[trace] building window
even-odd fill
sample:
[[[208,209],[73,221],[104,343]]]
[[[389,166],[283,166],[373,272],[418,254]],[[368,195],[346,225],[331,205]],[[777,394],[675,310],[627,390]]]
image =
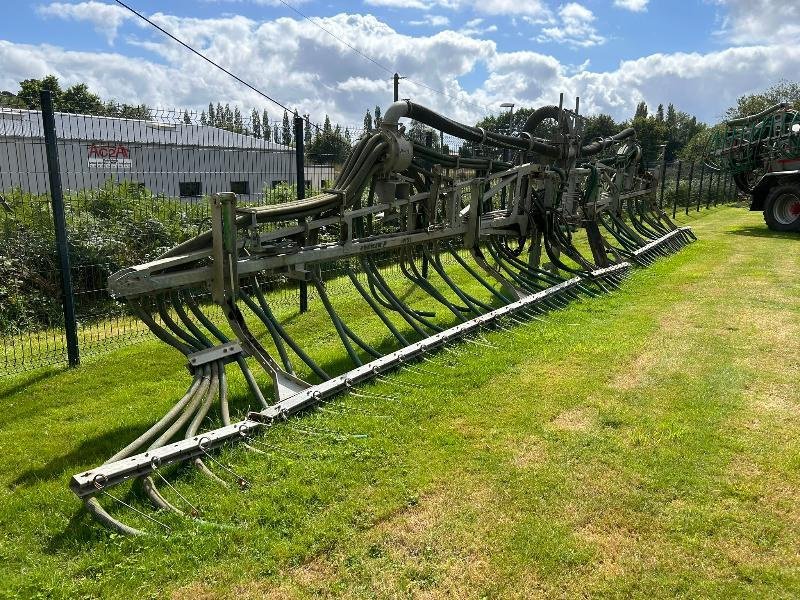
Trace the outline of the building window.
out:
[[[230,191],[236,194],[243,195],[249,195],[249,181],[230,181]]]
[[[194,197],[202,195],[202,187],[201,182],[179,182],[179,193],[181,197]]]
[[[286,180],[272,180],[272,186],[273,190],[275,188],[279,185],[283,183],[287,183]]]

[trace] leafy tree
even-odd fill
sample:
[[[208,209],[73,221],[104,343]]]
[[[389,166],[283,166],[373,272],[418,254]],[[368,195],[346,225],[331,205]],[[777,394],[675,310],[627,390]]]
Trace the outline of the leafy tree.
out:
[[[351,134],[349,130],[349,128],[345,128],[344,133],[344,139],[347,141],[348,145],[352,146],[352,139]]]
[[[237,133],[243,133],[244,129],[243,121],[241,113],[238,107],[235,107],[233,113],[232,130]]]
[[[27,108],[24,102],[16,95],[8,91],[5,90],[0,92],[0,106],[11,108]]]
[[[261,125],[262,129],[262,134],[264,139],[269,140],[270,136],[271,129],[269,121],[268,113],[265,108],[262,113]]]
[[[100,115],[104,114],[104,106],[99,96],[89,91],[88,86],[83,83],[79,83],[67,88],[60,97],[59,106],[61,111],[83,114],[96,115]]]
[[[352,146],[343,135],[339,126],[331,130],[329,119],[326,118],[328,129],[324,128],[313,136],[312,141],[306,145],[306,155],[310,163],[323,164],[341,164],[346,158]]]
[[[206,112],[201,110],[200,123],[202,126],[206,126],[207,124],[207,119]]]
[[[224,113],[224,109],[219,101],[216,106],[215,119],[213,124],[217,127],[223,128],[225,126]]]
[[[222,115],[222,122],[221,127],[228,130],[232,130],[233,126],[233,112],[228,103],[226,103],[223,110]]]
[[[280,134],[278,126],[276,122],[273,126],[273,137],[274,141],[276,144],[280,144]]]
[[[669,103],[667,109],[665,120],[669,133],[675,129],[677,122],[677,117],[676,110],[673,103]]]
[[[655,117],[657,121],[662,122],[664,121],[664,109],[663,104],[660,103],[657,108],[656,115]]]
[[[284,111],[282,127],[282,141],[283,145],[288,146],[292,145],[292,131],[289,117],[287,111]]]
[[[637,106],[634,117],[634,119],[641,118],[646,118],[648,115],[648,109],[647,104],[642,100]]]
[[[382,121],[381,110],[379,105],[375,105],[374,116],[374,125],[376,129],[380,126]]]
[[[330,120],[328,115],[326,113],[323,128],[323,132],[327,133],[331,133],[332,132],[332,128]]]
[[[184,110],[183,117],[183,123],[186,124],[190,125],[192,124],[192,120],[188,112],[188,110]]]
[[[304,134],[304,142],[307,146],[311,142],[312,138],[311,125],[308,113],[304,117],[305,121]]]
[[[372,114],[368,110],[364,117],[363,125],[365,133],[366,132],[372,131],[373,127],[373,123]]]
[[[257,138],[261,138],[261,122],[258,111],[254,108],[251,113],[251,121],[252,135]]]
[[[786,102],[792,105],[795,109],[800,110],[800,83],[782,79],[762,92],[744,95],[738,98],[735,106],[728,108],[724,115],[724,119],[730,119],[755,114],[764,110],[778,103]]]
[[[584,129],[584,141],[589,142],[598,138],[603,138],[611,136],[619,132],[623,128],[610,115],[604,114],[599,114],[587,117]]]
[[[216,117],[214,108],[213,103],[209,102],[208,109],[208,119],[207,124],[212,126],[216,125]]]
[[[42,90],[49,90],[52,94],[54,106],[58,109],[61,105],[61,99],[63,92],[59,81],[57,77],[53,75],[49,75],[41,79],[27,79],[20,82],[20,89],[17,96],[29,109],[37,109],[41,108],[40,99],[40,94]]]

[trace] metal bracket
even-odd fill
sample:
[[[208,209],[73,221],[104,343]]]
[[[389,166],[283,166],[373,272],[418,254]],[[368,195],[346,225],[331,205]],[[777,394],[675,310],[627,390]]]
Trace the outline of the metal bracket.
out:
[[[190,369],[196,367],[212,362],[220,360],[230,361],[235,360],[238,355],[244,353],[241,345],[237,342],[230,342],[205,349],[187,356]]]

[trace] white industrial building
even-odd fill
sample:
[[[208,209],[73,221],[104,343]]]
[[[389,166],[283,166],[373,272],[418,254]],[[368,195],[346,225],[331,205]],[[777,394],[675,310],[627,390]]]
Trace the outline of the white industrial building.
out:
[[[154,193],[169,197],[195,198],[220,191],[232,191],[248,199],[257,200],[281,182],[296,183],[295,148],[209,126],[57,113],[55,119],[62,184],[65,190],[76,191],[99,188],[109,180],[138,182]],[[0,112],[0,191],[17,189],[34,194],[45,194],[49,188],[41,115],[39,111],[2,108]],[[315,191],[331,184],[334,176],[333,167],[310,165],[305,168],[306,189]]]

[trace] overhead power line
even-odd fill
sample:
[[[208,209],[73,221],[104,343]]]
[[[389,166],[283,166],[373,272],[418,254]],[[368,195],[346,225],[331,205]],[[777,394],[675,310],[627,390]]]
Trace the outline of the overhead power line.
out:
[[[291,113],[296,112],[287,106],[264,92],[206,56],[188,44],[160,26],[127,4],[119,0],[115,0],[116,3],[156,29],[168,37],[181,45],[197,56],[228,75],[249,89],[276,105]],[[320,130],[320,126],[307,120],[308,123]]]

